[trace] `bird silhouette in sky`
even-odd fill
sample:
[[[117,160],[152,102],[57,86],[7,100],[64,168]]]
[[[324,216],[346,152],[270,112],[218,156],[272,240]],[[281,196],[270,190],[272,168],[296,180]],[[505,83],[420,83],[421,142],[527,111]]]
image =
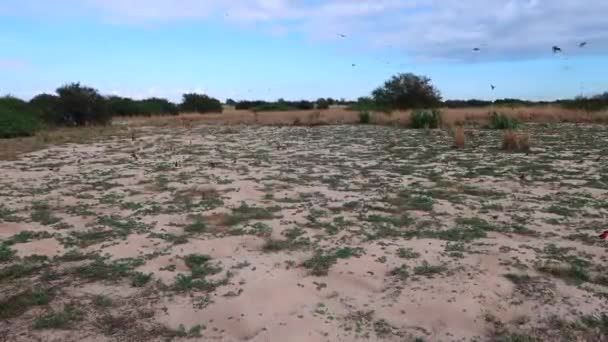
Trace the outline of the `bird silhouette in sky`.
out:
[[[495,86],[491,84],[490,87],[491,85],[491,90],[495,90],[496,87]]]
[[[562,49],[561,48],[557,46],[554,46],[553,45],[552,50],[554,54],[557,53],[561,53],[562,51]]]
[[[587,44],[587,43],[585,40],[583,43],[582,41],[579,45],[579,48],[582,48],[586,46]]]
[[[344,34],[337,34],[342,38],[346,38],[346,35]]]
[[[476,47],[474,49],[473,47],[473,52],[479,52],[482,50],[480,48]]]

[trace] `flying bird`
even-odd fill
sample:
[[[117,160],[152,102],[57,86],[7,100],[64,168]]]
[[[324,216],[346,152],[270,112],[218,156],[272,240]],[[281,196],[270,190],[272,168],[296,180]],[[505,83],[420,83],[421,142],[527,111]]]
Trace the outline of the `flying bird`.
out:
[[[491,85],[491,90],[494,90],[496,87],[495,86],[491,84],[490,87]]]
[[[482,50],[480,48],[476,47],[472,49],[474,50],[472,51],[476,52],[480,52]]]
[[[342,34],[337,34],[342,38],[346,38],[346,35]]]
[[[600,238],[604,240],[608,240],[608,231],[605,231],[599,235],[599,239]]]
[[[352,66],[353,67],[355,67],[357,65],[353,63]]]
[[[587,44],[587,43],[585,40],[583,43],[582,41],[579,45],[579,48],[582,48],[586,46]]]
[[[562,49],[561,48],[557,46],[553,46],[552,49],[553,53],[561,53],[562,51]]]

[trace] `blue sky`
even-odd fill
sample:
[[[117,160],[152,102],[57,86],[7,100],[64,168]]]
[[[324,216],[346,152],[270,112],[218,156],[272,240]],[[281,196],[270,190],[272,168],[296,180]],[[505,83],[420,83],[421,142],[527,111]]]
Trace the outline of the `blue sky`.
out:
[[[55,0],[1,0],[0,9],[0,94],[10,93],[25,99],[42,92],[51,92],[61,84],[77,81],[96,87],[104,94],[115,94],[140,98],[158,96],[178,100],[183,92],[200,92],[223,99],[314,99],[319,97],[354,98],[366,95],[392,75],[399,72],[411,72],[430,76],[445,98],[477,98],[490,99],[508,97],[545,100],[608,91],[608,2],[592,0],[305,0]],[[554,55],[550,50],[553,45],[561,46],[563,54]],[[577,45],[584,40],[589,44],[582,48]]]

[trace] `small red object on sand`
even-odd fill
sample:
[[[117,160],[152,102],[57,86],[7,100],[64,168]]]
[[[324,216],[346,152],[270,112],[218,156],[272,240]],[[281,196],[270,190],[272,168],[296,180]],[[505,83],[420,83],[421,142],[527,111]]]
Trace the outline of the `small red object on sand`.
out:
[[[599,237],[602,239],[607,240],[608,240],[608,231],[604,231],[602,234],[601,233]]]

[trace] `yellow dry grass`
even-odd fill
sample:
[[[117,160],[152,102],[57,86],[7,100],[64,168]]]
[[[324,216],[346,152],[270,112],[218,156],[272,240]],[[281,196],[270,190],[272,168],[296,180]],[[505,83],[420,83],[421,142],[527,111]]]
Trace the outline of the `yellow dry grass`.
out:
[[[30,137],[7,139],[0,139],[0,160],[10,160],[15,159],[21,154],[39,150],[51,145],[57,145],[69,143],[85,143],[110,138],[108,137],[126,136],[130,135],[128,127],[115,125],[109,126],[95,126],[67,128],[58,128],[40,131],[35,136]]]
[[[262,112],[256,113],[251,111],[227,110],[220,114],[201,114],[189,113],[176,116],[134,117],[117,119],[116,123],[124,124],[131,127],[146,126],[180,126],[188,128],[196,124],[248,125],[252,124],[265,125],[312,125],[351,124],[358,123],[358,112],[348,110],[344,108],[331,108],[324,110]],[[447,108],[441,109],[443,125],[449,127],[469,123],[487,124],[488,120],[488,112],[497,111],[507,116],[526,122],[608,122],[608,111],[589,113],[579,110],[570,110],[555,106],[548,105],[546,106],[524,107],[501,107],[461,108],[457,109]],[[397,111],[390,114],[377,112],[371,113],[371,124],[408,124],[411,111]]]
[[[451,129],[453,138],[453,142],[452,147],[457,148],[463,148],[465,147],[466,139],[464,128],[461,126],[456,126]]]
[[[528,135],[524,133],[519,133],[512,131],[506,131],[503,136],[502,149],[508,151],[528,151],[530,148],[530,139]]]

